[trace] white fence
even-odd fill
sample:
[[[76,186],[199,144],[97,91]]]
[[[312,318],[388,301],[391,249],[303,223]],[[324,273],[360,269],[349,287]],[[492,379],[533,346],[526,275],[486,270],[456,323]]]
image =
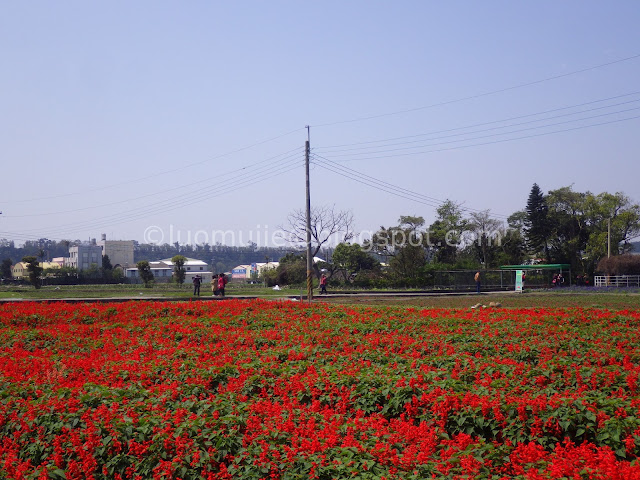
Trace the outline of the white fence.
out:
[[[594,276],[594,285],[597,287],[640,287],[640,275],[620,275],[616,276]]]

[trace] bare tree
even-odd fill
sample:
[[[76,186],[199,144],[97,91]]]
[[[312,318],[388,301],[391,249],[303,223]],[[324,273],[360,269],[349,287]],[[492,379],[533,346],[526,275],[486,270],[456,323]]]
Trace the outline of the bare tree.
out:
[[[316,256],[323,246],[333,239],[336,244],[350,241],[354,236],[353,226],[354,222],[352,211],[337,211],[335,205],[329,206],[312,207],[310,214],[311,247],[312,257]],[[298,244],[306,245],[307,240],[306,235],[306,215],[305,210],[300,209],[294,211],[288,215],[286,225],[279,226],[283,236],[288,242]],[[317,274],[317,269],[314,265]]]
[[[471,217],[468,226],[474,238],[473,243],[474,243],[481,261],[484,265],[485,270],[489,266],[490,258],[496,246],[500,246],[503,233],[502,222],[490,216],[489,210],[471,213]]]

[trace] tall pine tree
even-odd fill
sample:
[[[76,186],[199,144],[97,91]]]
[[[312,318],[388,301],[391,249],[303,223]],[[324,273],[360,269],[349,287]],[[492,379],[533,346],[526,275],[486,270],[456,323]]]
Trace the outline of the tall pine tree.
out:
[[[535,182],[531,189],[528,199],[526,209],[527,216],[524,229],[528,247],[533,253],[543,252],[548,263],[550,261],[549,242],[549,238],[551,234],[551,226],[548,214],[548,207],[544,196],[539,186]]]

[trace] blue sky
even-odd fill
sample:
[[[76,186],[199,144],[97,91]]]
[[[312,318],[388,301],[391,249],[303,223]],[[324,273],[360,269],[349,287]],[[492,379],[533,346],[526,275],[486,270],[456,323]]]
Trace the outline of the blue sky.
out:
[[[251,232],[273,232],[291,210],[304,206],[303,146],[310,124],[312,152],[312,203],[353,211],[358,231],[393,225],[400,215],[420,215],[433,222],[437,200],[451,199],[470,209],[489,210],[500,219],[524,207],[534,181],[545,191],[572,184],[577,191],[621,191],[640,202],[638,153],[640,144],[640,63],[639,3],[634,1],[452,2],[419,1],[287,2],[5,2],[0,20],[0,138],[3,182],[0,191],[0,236],[21,242],[31,238],[85,239],[106,233],[109,238],[145,240],[145,230],[156,225],[168,242],[170,231],[183,242],[196,232],[233,231],[245,244]],[[363,185],[361,173],[388,183],[384,189]]]

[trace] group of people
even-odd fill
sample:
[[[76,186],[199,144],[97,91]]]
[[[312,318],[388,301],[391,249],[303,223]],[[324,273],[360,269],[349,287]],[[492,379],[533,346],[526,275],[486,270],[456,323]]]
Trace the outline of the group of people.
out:
[[[565,280],[561,272],[557,274],[554,274],[552,278],[552,287],[560,287],[564,285]]]
[[[213,276],[211,283],[211,287],[213,295],[218,296],[219,295],[223,297],[225,296],[225,287],[228,282],[227,276],[223,273],[221,273]],[[195,275],[192,281],[194,290],[193,291],[193,296],[200,296],[200,288],[202,283],[202,279],[199,275]]]
[[[219,273],[221,274],[214,275],[212,279],[211,286],[212,292],[214,296],[220,296],[225,297],[225,287],[228,282],[228,280],[224,273]]]
[[[211,285],[212,292],[214,296],[225,296],[225,287],[228,282],[227,276],[223,273],[213,275]],[[195,275],[192,281],[194,290],[193,291],[193,296],[200,296],[200,288],[202,283],[202,279],[200,275]],[[328,279],[326,275],[322,274],[320,281],[320,294],[327,294],[326,288]]]

